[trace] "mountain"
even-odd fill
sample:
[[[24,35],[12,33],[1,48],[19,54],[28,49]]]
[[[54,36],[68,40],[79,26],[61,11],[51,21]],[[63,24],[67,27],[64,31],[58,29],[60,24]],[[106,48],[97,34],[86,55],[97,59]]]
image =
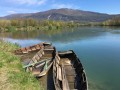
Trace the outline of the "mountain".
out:
[[[85,22],[100,22],[105,21],[114,17],[118,15],[112,15],[101,13],[86,11],[74,9],[63,8],[61,9],[53,9],[46,11],[34,13],[18,14],[14,14],[3,17],[1,18],[8,19],[23,18],[33,18],[39,20],[47,20],[45,19],[53,20],[57,20],[70,21]]]
[[[25,17],[33,14],[25,13],[27,14],[14,14],[8,15],[4,17],[0,17],[6,19],[10,19],[21,18],[25,18]]]

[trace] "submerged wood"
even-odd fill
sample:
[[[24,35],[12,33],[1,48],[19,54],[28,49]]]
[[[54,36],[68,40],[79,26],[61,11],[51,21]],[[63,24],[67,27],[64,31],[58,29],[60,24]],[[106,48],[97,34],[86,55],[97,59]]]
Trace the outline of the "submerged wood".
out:
[[[22,48],[21,48],[17,50],[15,50],[15,54],[18,55],[22,54],[26,54],[30,52],[38,51],[43,48],[47,46],[51,46],[51,43],[42,42],[42,43],[37,44],[35,45]]]
[[[80,61],[77,57],[75,53],[73,52],[75,51],[70,50],[68,51],[62,52],[58,52],[56,55],[55,59],[53,63],[53,76],[55,88],[57,90],[88,90],[88,85],[86,75],[83,67]]]

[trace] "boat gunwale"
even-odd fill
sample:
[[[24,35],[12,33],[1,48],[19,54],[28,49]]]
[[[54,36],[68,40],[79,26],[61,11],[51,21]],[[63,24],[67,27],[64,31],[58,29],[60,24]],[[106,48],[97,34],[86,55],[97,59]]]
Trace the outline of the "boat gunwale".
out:
[[[52,43],[42,42],[41,43],[29,46],[18,49],[13,52],[17,55],[27,54],[31,52],[38,51],[43,48],[47,46],[52,46]],[[39,49],[35,47],[38,47],[39,45]],[[34,49],[33,50],[33,48],[34,48]],[[25,51],[24,52],[24,50],[25,50]]]

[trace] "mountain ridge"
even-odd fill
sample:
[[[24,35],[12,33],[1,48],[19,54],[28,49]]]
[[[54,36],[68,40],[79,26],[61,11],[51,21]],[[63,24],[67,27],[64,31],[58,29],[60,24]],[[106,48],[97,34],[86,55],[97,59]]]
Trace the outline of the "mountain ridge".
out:
[[[55,20],[70,21],[85,22],[101,22],[105,21],[114,17],[120,16],[120,14],[113,15],[102,13],[87,11],[80,10],[78,9],[74,9],[63,8],[59,9],[53,9],[45,11],[34,13],[26,13],[20,14],[22,13],[8,15],[0,18],[5,19],[9,19],[24,18],[31,18],[39,20],[49,20],[47,19],[51,20]]]

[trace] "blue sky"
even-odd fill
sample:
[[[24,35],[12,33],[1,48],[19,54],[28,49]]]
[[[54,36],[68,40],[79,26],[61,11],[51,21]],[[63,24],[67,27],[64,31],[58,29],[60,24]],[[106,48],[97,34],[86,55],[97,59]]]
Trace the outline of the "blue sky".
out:
[[[90,11],[105,13],[112,14],[120,14],[120,0],[1,0],[0,3],[0,16],[3,16],[16,13],[31,13],[36,12],[43,11],[51,9],[64,8],[70,8],[83,10]]]

